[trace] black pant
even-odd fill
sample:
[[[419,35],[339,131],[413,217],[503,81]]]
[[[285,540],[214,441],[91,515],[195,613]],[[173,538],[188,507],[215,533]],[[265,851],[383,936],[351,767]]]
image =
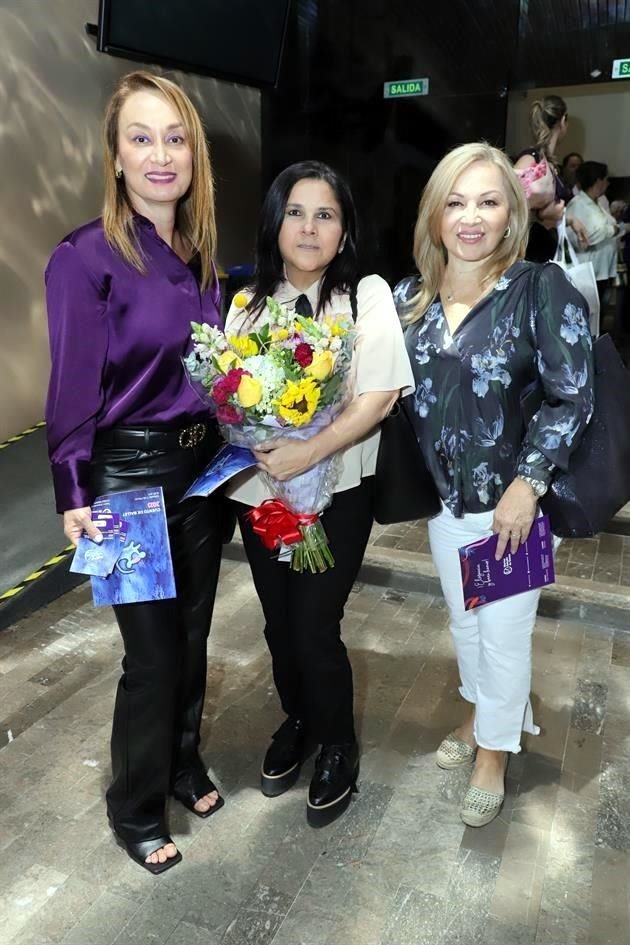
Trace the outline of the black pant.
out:
[[[174,786],[203,795],[210,784],[198,751],[202,710],[206,683],[206,647],[220,566],[224,502],[223,498],[190,499],[178,505],[179,498],[209,461],[217,441],[196,448],[145,452],[132,449],[98,449],[98,438],[92,464],[92,485],[95,495],[137,488],[163,486],[177,593],[177,599],[118,605],[114,609],[124,644],[123,672],[116,695],[111,744],[113,780],[107,792],[108,811],[118,835],[131,842],[157,838],[166,832],[165,812],[166,798]]]
[[[331,505],[321,517],[335,561],[334,567],[321,574],[299,573],[291,570],[289,564],[276,561],[274,553],[266,550],[245,516],[250,507],[236,503],[243,541],[266,621],[265,636],[271,654],[274,681],[284,710],[287,715],[304,719],[310,733],[320,744],[350,743],[355,737],[353,711],[353,689],[352,672],[346,649],[341,637],[341,624],[347,599],[360,568],[372,525],[372,499],[373,481],[371,477],[363,480],[360,486],[336,494]]]

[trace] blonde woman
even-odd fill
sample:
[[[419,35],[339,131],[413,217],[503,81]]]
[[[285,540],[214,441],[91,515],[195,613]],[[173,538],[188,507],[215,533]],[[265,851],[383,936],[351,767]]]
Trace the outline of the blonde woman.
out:
[[[558,146],[567,133],[569,120],[566,102],[560,96],[548,95],[533,103],[530,114],[530,122],[535,145],[519,154],[514,169],[523,170],[543,160],[547,161],[554,179],[556,198],[543,208],[532,211],[533,218],[526,250],[526,259],[538,262],[546,262],[553,258],[557,245],[556,229],[565,215],[566,207],[573,195],[572,190],[563,180],[557,154]],[[568,226],[574,230],[577,242],[582,248],[587,246],[586,231],[581,222],[571,212],[566,217]]]
[[[564,469],[588,422],[593,407],[591,342],[582,299],[558,266],[523,262],[529,212],[520,185],[504,153],[484,143],[473,143],[454,149],[436,168],[422,196],[415,232],[414,256],[423,281],[414,299],[406,339],[416,384],[414,421],[420,446],[443,501],[443,512],[429,522],[430,544],[448,607],[461,682],[460,692],[471,708],[461,725],[439,745],[436,762],[446,769],[476,761],[460,815],[466,824],[479,827],[491,821],[502,807],[507,753],[520,751],[521,730],[536,734],[529,698],[531,677],[531,640],[540,592],[532,591],[470,611],[465,611],[457,549],[484,536],[498,534],[497,560],[526,540],[555,468]],[[541,383],[544,399],[541,408],[524,432],[520,406],[522,392],[533,380]]]
[[[89,514],[95,495],[157,485],[164,489],[178,599],[115,606],[114,610],[124,643],[123,673],[117,692],[112,735],[112,782],[107,792],[108,816],[117,837],[132,859],[154,874],[162,872],[182,860],[164,823],[167,794],[171,793],[197,816],[207,817],[223,805],[199,755],[199,733],[206,681],[206,646],[220,565],[222,508],[216,501],[178,501],[216,449],[217,435],[202,404],[188,384],[181,361],[187,347],[191,320],[219,325],[219,290],[213,263],[216,241],[212,173],[201,121],[188,97],[172,82],[142,71],[122,77],[107,107],[104,126],[105,160],[105,193],[102,217],[70,233],[56,248],[45,271],[52,365],[46,415],[50,457],[58,511],[63,514],[65,535],[76,544],[83,531],[99,539]]]

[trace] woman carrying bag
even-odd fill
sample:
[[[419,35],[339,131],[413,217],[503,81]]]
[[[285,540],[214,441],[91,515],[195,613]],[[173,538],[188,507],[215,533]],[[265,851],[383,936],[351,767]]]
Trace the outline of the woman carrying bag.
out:
[[[606,164],[593,161],[586,161],[579,166],[576,172],[581,191],[568,203],[567,212],[583,225],[586,235],[586,246],[577,246],[578,262],[592,264],[599,294],[600,308],[606,291],[617,270],[617,260],[618,238],[622,230],[613,216],[602,207],[599,201],[608,188],[608,169]]]
[[[250,332],[265,313],[268,296],[301,315],[312,315],[319,321],[342,315],[355,320],[348,403],[328,427],[307,440],[280,438],[256,450],[259,469],[282,481],[293,478],[333,453],[340,456],[342,469],[330,504],[321,517],[336,565],[320,574],[294,571],[265,548],[254,531],[249,511],[271,496],[263,476],[257,470],[245,472],[228,485],[227,494],[235,501],[245,549],[265,617],[265,635],[271,655],[274,680],[286,719],[274,734],[261,766],[261,791],[270,798],[283,794],[297,781],[309,741],[320,746],[310,784],[306,807],[308,824],[317,828],[331,822],[347,808],[359,771],[359,751],[354,724],[352,668],[340,633],[344,608],[362,561],[373,522],[373,485],[379,439],[378,426],[402,393],[412,391],[413,379],[389,286],[377,274],[358,279],[356,214],[350,188],[333,168],[312,160],[287,167],[273,182],[263,204],[257,242],[257,269],[245,309],[232,305],[225,326],[232,335]]]
[[[456,147],[436,168],[422,196],[415,232],[414,255],[424,281],[413,299],[406,339],[415,379],[414,420],[418,442],[442,500],[442,512],[429,521],[430,545],[448,608],[461,682],[460,694],[471,705],[465,720],[438,746],[436,764],[448,768],[475,763],[460,814],[466,825],[481,826],[490,822],[502,808],[507,754],[520,752],[521,731],[537,734],[530,703],[531,643],[540,591],[534,590],[466,612],[464,605],[458,548],[497,533],[497,561],[526,540],[555,470],[566,470],[571,455],[580,442],[593,411],[592,345],[582,299],[558,266],[523,262],[528,223],[528,208],[519,182],[504,153],[483,143]],[[541,384],[544,400],[524,431],[520,398],[535,380]]]

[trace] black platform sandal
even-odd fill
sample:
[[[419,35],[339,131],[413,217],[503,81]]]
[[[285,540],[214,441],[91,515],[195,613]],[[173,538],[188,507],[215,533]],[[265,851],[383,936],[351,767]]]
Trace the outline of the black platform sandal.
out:
[[[182,861],[182,855],[180,851],[173,857],[168,858],[162,863],[145,862],[147,857],[169,844],[173,844],[172,838],[167,835],[145,841],[133,842],[122,839],[116,832],[110,820],[110,825],[117,843],[134,862],[154,875],[158,875],[168,870]]]
[[[224,799],[218,794],[218,790],[212,781],[208,778],[208,787],[199,793],[192,791],[183,792],[173,788],[173,797],[192,813],[202,819],[206,819],[223,807],[225,803]],[[202,811],[195,809],[194,805],[206,795],[212,791],[216,791],[218,795],[217,801],[206,811]]]

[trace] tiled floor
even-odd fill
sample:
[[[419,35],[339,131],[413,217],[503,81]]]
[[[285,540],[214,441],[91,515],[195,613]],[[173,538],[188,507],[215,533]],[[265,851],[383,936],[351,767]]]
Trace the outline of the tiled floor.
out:
[[[564,575],[596,583],[601,583],[623,587],[630,587],[630,537],[621,535],[603,533],[596,537],[576,540],[564,540],[555,556],[555,566],[557,575]],[[415,522],[386,526],[374,526],[370,543],[379,548],[388,548],[430,554],[426,522]]]
[[[219,945],[626,945],[630,942],[630,637],[592,627],[540,619],[535,636],[534,702],[543,735],[529,739],[526,752],[510,760],[507,803],[500,819],[482,830],[465,829],[458,816],[458,801],[466,785],[467,772],[439,772],[431,752],[461,714],[455,667],[441,600],[366,586],[354,589],[343,630],[351,651],[357,685],[356,703],[363,751],[360,791],[346,815],[334,826],[316,833],[305,825],[304,805],[310,765],[306,765],[299,785],[283,797],[268,801],[256,790],[261,753],[280,718],[261,632],[260,614],[246,567],[226,562],[211,647],[204,752],[228,802],[218,815],[202,822],[174,805],[170,822],[185,862],[162,877],[152,878],[128,860],[115,845],[104,818],[103,793],[108,777],[108,732],[119,657],[118,635],[108,610],[94,611],[84,586],[0,637],[0,868],[0,941],[5,945]]]

